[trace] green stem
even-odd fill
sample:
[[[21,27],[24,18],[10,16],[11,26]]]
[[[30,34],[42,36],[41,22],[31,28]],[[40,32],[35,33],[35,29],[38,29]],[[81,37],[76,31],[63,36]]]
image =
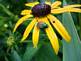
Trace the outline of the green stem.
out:
[[[0,6],[4,12],[10,16],[10,17],[15,15],[9,11],[4,5],[0,4]]]

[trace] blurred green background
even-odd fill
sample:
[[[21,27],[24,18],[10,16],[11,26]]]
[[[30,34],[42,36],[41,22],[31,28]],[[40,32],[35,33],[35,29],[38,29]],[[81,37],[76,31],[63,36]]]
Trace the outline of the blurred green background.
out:
[[[20,44],[19,42],[26,27],[29,23],[29,21],[26,22],[19,26],[16,32],[14,33],[12,32],[16,22],[17,22],[17,21],[21,16],[20,14],[23,9],[27,8],[29,8],[24,5],[24,4],[28,2],[40,1],[44,1],[44,0],[0,0],[0,61],[81,61],[81,45],[80,41],[81,37],[81,14],[79,13],[66,13],[62,15],[56,15],[63,23],[68,30],[72,36],[73,39],[71,43],[69,44],[67,44],[62,38],[61,40],[59,35],[58,34],[60,46],[60,50],[57,56],[56,54],[55,54],[53,50],[49,41],[49,40],[46,35],[41,32],[40,35],[41,36],[39,41],[38,48],[33,48],[32,41],[32,37],[31,39],[32,33],[32,31],[30,34],[26,42]],[[67,4],[81,4],[81,0],[59,0],[63,3],[62,5],[66,4],[67,1]],[[45,1],[49,1],[53,3],[56,0],[46,0]],[[68,18],[70,19],[65,19]],[[29,20],[31,20],[30,18]]]

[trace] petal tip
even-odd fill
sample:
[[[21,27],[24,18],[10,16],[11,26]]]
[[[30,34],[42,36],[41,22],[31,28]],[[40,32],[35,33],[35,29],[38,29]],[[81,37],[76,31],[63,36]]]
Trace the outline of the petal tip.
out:
[[[20,42],[21,43],[26,39],[22,38]]]
[[[13,34],[15,32],[13,29]]]
[[[17,30],[14,28],[13,31],[13,33]]]
[[[70,35],[67,41],[70,42],[71,40],[71,38]]]
[[[59,49],[58,47],[58,50],[55,51],[55,54],[58,55]]]
[[[26,6],[28,6],[27,2],[25,5]]]
[[[34,45],[33,48],[37,48],[37,45]]]
[[[64,40],[69,43],[70,43],[71,39],[72,39],[70,35]]]

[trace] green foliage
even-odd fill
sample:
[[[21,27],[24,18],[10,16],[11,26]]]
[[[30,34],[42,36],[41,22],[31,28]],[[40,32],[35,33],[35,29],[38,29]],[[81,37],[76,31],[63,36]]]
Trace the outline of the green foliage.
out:
[[[19,41],[21,40],[22,36],[23,33],[26,27],[29,23],[28,21],[19,26],[16,32],[14,33],[12,32],[15,24],[20,17],[21,17],[20,13],[23,9],[28,8],[23,5],[27,2],[39,1],[37,0],[0,0],[0,61],[80,61],[81,59],[81,40],[80,42],[81,36],[79,38],[79,35],[81,35],[81,15],[75,14],[65,13],[62,15],[58,15],[58,16],[56,15],[58,18],[62,20],[62,22],[67,29],[71,35],[72,36],[72,40],[71,43],[67,43],[63,40],[61,40],[59,39],[60,46],[60,50],[58,55],[55,54],[47,37],[44,33],[45,32],[41,32],[40,35],[41,36],[39,42],[38,46],[37,48],[33,48],[32,41],[32,37],[31,39],[32,33],[32,31],[30,34],[28,38],[29,39],[24,40],[27,42],[20,43]],[[61,3],[66,4],[66,1],[67,1],[68,4],[72,3],[72,2],[72,0],[67,0],[63,0],[63,2]],[[52,2],[52,3],[56,0],[47,0]],[[74,0],[74,2],[73,3],[78,2],[80,2],[80,0],[76,1]],[[45,0],[38,0],[42,2]],[[69,19],[69,20],[67,19],[68,17]],[[78,31],[79,33],[76,32]],[[31,20],[30,18],[29,20]]]
[[[65,42],[64,41],[63,39],[63,61],[80,61],[81,59],[81,45],[80,47],[81,43],[80,45],[80,39],[78,35],[77,31],[74,24],[72,17],[70,13],[64,13],[63,16],[63,20],[62,21],[68,30],[71,35],[72,39],[70,43],[69,44]],[[65,3],[62,5],[66,5],[66,0],[62,1]],[[69,19],[70,20],[67,19],[68,17]]]

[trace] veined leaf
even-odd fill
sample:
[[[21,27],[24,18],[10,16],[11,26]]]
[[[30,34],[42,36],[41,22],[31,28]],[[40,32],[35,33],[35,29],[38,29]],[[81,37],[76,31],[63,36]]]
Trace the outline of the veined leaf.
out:
[[[81,61],[81,53],[80,40],[76,29],[71,15],[70,13],[65,13],[64,12],[62,21],[65,26],[69,32],[72,38],[71,42],[70,43],[66,43],[63,39],[63,61]],[[66,4],[66,0],[63,0],[63,4],[65,5]]]

